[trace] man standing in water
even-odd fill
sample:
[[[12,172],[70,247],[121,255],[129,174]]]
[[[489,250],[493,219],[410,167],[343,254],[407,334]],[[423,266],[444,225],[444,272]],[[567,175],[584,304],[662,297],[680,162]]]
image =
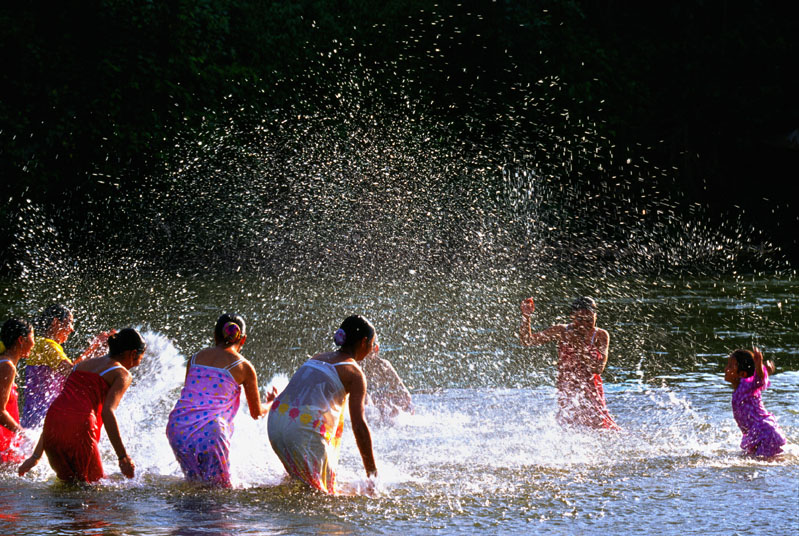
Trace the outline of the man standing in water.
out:
[[[557,380],[559,411],[558,420],[562,426],[582,426],[594,428],[619,429],[607,409],[601,377],[608,359],[609,337],[607,331],[596,327],[596,302],[590,297],[576,298],[572,304],[572,322],[568,324],[558,324],[536,333],[531,331],[530,317],[534,311],[534,302],[531,297],[521,303],[522,320],[519,335],[521,343],[525,346],[542,345],[552,341],[558,341],[558,371]]]

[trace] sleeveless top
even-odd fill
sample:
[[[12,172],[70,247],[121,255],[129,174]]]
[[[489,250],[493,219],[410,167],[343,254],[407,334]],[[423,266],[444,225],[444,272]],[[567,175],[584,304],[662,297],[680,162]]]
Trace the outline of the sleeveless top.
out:
[[[187,440],[210,422],[220,417],[228,422],[230,435],[233,433],[233,420],[239,408],[240,402],[241,387],[232,376],[230,371],[245,360],[240,359],[224,368],[195,364],[196,354],[191,357],[189,370],[178,401],[169,416],[167,427],[168,436],[178,439]]]
[[[579,357],[580,350],[565,341],[561,341],[558,346],[558,375],[557,380],[558,398],[560,409],[558,417],[563,424],[586,426],[597,428],[620,429],[607,410],[601,376],[591,371]],[[587,354],[589,358],[601,362],[605,357],[594,344],[598,330],[594,329],[589,343],[582,342],[588,347]],[[571,324],[566,328],[571,331]]]
[[[79,370],[75,367],[68,377],[61,392],[52,403],[48,412],[48,418],[52,414],[53,418],[45,420],[55,423],[54,419],[60,414],[68,414],[73,417],[78,415],[89,416],[93,415],[95,419],[95,441],[99,440],[100,431],[102,427],[102,408],[110,386],[103,377],[106,373],[119,368],[124,368],[118,364],[109,367],[100,373]]]
[[[272,403],[272,412],[287,416],[292,420],[298,420],[303,427],[315,430],[328,442],[335,438],[343,407],[347,399],[347,394],[335,368],[339,365],[353,365],[348,361],[333,364],[310,358],[297,370],[284,390]]]
[[[568,390],[575,389],[584,388],[587,383],[593,382],[594,376],[598,376],[588,369],[585,365],[578,357],[579,350],[569,343],[561,341],[558,346],[558,368],[557,385],[558,389],[564,389]],[[595,340],[598,330],[594,329],[590,340],[588,354],[592,358],[600,361],[605,358],[602,353],[594,345]],[[571,325],[566,328],[571,331]]]

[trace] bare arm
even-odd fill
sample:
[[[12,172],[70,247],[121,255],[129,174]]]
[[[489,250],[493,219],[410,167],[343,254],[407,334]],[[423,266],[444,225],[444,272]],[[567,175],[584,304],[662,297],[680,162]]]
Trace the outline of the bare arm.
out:
[[[755,374],[758,380],[762,382],[764,380],[763,363],[763,356],[761,352],[758,348],[754,348],[753,353],[754,358]]]
[[[377,476],[377,469],[375,463],[370,430],[365,418],[364,411],[366,399],[366,382],[362,372],[358,368],[356,373],[355,370],[349,375],[347,389],[349,393],[349,408],[352,427],[356,442],[361,455],[367,476]]]
[[[521,343],[525,346],[536,346],[545,344],[552,341],[556,341],[561,339],[565,327],[561,325],[552,326],[540,332],[533,333],[531,329],[529,316],[523,314],[520,329],[519,336]]]
[[[134,476],[135,466],[126,451],[120,435],[118,424],[116,419],[115,412],[124,394],[130,385],[132,380],[130,373],[123,369],[115,375],[105,399],[102,411],[102,416],[107,435],[118,457],[120,469],[126,477],[131,478]]]
[[[43,454],[44,447],[43,442],[43,436],[40,436],[36,446],[32,455],[21,464],[18,469],[18,475],[23,476],[35,466],[36,466]]]
[[[600,354],[601,358],[600,360],[594,359],[594,356],[588,356],[591,360],[589,364],[589,370],[595,374],[602,374],[607,364],[609,353],[609,335],[607,331],[603,330],[598,330],[594,344],[594,346]]]
[[[9,362],[0,364],[0,425],[15,433],[20,433],[23,429],[19,424],[6,409],[11,393],[12,388],[16,375],[16,369],[13,364]]]
[[[100,357],[106,354],[108,350],[107,339],[117,331],[113,330],[109,332],[102,332],[95,336],[90,343],[89,347],[73,362],[73,365],[85,360],[97,357]]]
[[[253,419],[256,419],[267,414],[269,410],[261,404],[260,394],[258,387],[257,375],[251,363],[245,361],[241,364],[244,366],[244,379],[242,383],[244,390],[250,413]],[[271,402],[275,397],[277,393],[274,387],[266,396],[267,403]]]
[[[398,408],[404,411],[409,411],[412,406],[412,400],[411,395],[404,383],[390,362],[384,359],[379,358],[379,381],[386,387],[386,395],[390,402]]]

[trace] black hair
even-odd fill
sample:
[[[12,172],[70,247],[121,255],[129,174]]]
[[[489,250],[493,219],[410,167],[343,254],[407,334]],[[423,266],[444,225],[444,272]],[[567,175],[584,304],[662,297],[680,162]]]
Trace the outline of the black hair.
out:
[[[40,334],[47,336],[48,332],[52,325],[53,320],[65,321],[73,312],[67,307],[61,304],[51,304],[41,312],[36,322],[36,329],[42,333]]]
[[[587,296],[583,296],[575,299],[572,303],[571,307],[572,311],[587,310],[593,312],[597,312],[597,306],[596,302],[592,298]]]
[[[217,321],[214,332],[216,342],[223,342],[227,345],[231,345],[240,341],[246,334],[246,323],[242,316],[231,313],[227,313],[220,316]],[[238,329],[235,328],[237,325]]]
[[[0,329],[0,338],[7,350],[11,348],[17,343],[19,337],[26,337],[33,330],[33,326],[28,321],[15,318],[10,319],[6,320]]]
[[[343,342],[340,346],[349,348],[355,347],[361,340],[371,338],[375,333],[375,328],[367,319],[359,315],[351,315],[342,322],[340,329],[343,330],[346,336]]]
[[[109,356],[115,356],[127,351],[134,350],[142,352],[146,349],[146,343],[140,333],[135,328],[125,328],[108,338]]]
[[[755,372],[754,355],[750,350],[736,349],[731,355],[736,359],[738,372],[745,372],[747,377],[752,376]]]

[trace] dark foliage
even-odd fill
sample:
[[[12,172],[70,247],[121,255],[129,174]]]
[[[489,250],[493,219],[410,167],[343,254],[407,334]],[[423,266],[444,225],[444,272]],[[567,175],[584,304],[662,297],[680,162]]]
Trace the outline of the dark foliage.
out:
[[[0,104],[0,169],[6,185],[0,216],[6,229],[18,203],[27,198],[59,214],[65,236],[79,234],[82,214],[96,210],[118,189],[134,190],[171,160],[176,137],[214,121],[235,121],[242,130],[273,114],[297,109],[302,114],[326,113],[340,106],[332,89],[340,77],[360,73],[371,78],[370,91],[360,96],[364,105],[450,127],[458,139],[517,143],[517,150],[535,145],[539,126],[523,105],[524,89],[545,79],[563,82],[562,106],[596,123],[598,134],[612,141],[618,161],[641,159],[669,172],[664,187],[682,191],[686,202],[708,205],[721,222],[738,209],[795,258],[797,214],[792,188],[799,171],[799,150],[788,141],[788,134],[799,126],[795,71],[799,48],[799,14],[793,3],[705,1],[665,4],[618,2],[515,0],[461,2],[332,0],[275,1],[231,0],[198,1],[86,0],[57,3],[11,2],[0,8],[0,48],[3,52],[2,97]],[[576,173],[572,180],[602,182],[608,177]],[[551,129],[570,128],[553,117]]]

